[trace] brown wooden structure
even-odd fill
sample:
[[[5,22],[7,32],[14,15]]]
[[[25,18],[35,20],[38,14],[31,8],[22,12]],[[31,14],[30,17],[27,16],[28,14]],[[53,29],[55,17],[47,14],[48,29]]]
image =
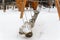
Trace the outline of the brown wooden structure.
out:
[[[27,4],[29,1],[28,0],[16,0],[16,4],[20,12],[21,11],[21,15],[20,18],[22,18],[24,13],[24,8],[28,6],[29,4]],[[30,3],[32,4],[32,7],[35,11],[38,5],[38,3],[37,0],[34,0],[33,2]],[[34,2],[35,1],[35,2]]]
[[[55,0],[55,2],[57,9],[59,17],[60,20],[60,0]]]
[[[28,7],[29,3],[29,1],[27,0],[16,0],[16,4],[19,10],[20,12],[21,10],[21,14],[20,18],[22,18],[24,13],[24,8],[27,7]],[[59,17],[60,19],[60,1],[59,0],[55,0],[55,5],[56,5]],[[37,1],[39,0],[33,0],[33,2],[31,2],[32,6],[32,7],[35,11],[38,5],[38,2]],[[50,4],[50,3],[49,2],[49,4]]]

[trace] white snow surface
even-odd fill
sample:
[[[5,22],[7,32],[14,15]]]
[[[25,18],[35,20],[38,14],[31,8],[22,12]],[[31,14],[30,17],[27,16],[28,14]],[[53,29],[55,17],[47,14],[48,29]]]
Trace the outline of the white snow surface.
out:
[[[16,10],[8,9],[10,10],[6,10],[6,12],[3,12],[3,10],[0,10],[0,40],[60,40],[60,23],[57,10],[56,8],[50,8],[52,9],[46,8],[41,8],[41,10],[39,10],[40,12],[35,23],[34,27],[32,31],[33,31],[33,36],[30,38],[25,38],[21,36],[20,36],[18,32],[19,32],[19,28],[21,27],[23,23],[22,19],[18,18],[20,17],[20,12],[19,11],[15,9]],[[33,16],[33,11],[25,11],[27,18],[28,20],[28,18],[31,19],[31,13]],[[26,20],[25,15],[24,17],[25,22]]]

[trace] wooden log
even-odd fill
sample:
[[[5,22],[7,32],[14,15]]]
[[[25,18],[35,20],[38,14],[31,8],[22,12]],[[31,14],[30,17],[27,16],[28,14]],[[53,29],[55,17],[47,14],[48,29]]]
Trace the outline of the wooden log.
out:
[[[38,3],[37,1],[33,2],[32,3],[32,7],[35,11],[37,9]]]
[[[19,10],[20,12],[21,10],[21,14],[20,18],[23,18],[24,9],[26,4],[26,0],[16,0],[16,4]]]
[[[29,1],[25,0],[16,0],[16,4],[19,10],[20,12],[21,10],[21,14],[20,18],[23,18],[24,10],[25,7],[29,7]],[[35,0],[35,3],[34,1],[32,2],[31,3],[33,9],[36,10],[38,5],[38,4],[37,0]]]
[[[60,21],[60,7],[59,0],[55,0],[55,4],[57,8],[59,19]]]

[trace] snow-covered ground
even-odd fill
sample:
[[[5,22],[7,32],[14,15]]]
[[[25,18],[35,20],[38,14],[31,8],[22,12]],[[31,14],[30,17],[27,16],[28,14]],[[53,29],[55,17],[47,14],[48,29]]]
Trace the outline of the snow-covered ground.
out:
[[[19,27],[23,24],[22,19],[19,18],[20,15],[18,11],[17,10],[13,10],[11,9],[6,11],[5,14],[1,9],[0,12],[0,40],[60,40],[60,22],[58,16],[57,9],[55,8],[50,8],[52,9],[46,8],[41,8],[40,12],[34,26],[33,31],[33,37],[29,38],[25,38],[21,37],[18,33],[19,31]],[[27,15],[31,13],[32,15],[33,13],[33,11],[27,11],[24,13],[27,13]],[[29,17],[31,18],[30,15]],[[25,17],[25,19],[26,19],[26,18]]]

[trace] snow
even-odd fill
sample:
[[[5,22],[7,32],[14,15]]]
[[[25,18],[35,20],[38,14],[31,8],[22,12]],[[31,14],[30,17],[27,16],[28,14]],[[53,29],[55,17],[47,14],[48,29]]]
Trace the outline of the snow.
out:
[[[19,30],[19,26],[20,28],[23,23],[22,19],[18,18],[20,17],[20,14],[18,13],[21,13],[16,10],[14,10],[10,9],[5,11],[7,12],[3,12],[3,10],[0,10],[0,40],[60,40],[60,23],[58,15],[57,10],[56,8],[50,8],[52,9],[46,8],[41,8],[40,12],[34,26],[33,31],[33,37],[29,38],[26,38],[22,37],[18,34]],[[27,18],[28,16],[30,20],[31,16],[28,15],[28,13],[31,14],[29,13],[33,14],[33,11],[28,11],[24,12],[27,13]],[[25,20],[26,22],[26,18],[24,18]],[[24,17],[25,17],[25,16],[24,15]]]

